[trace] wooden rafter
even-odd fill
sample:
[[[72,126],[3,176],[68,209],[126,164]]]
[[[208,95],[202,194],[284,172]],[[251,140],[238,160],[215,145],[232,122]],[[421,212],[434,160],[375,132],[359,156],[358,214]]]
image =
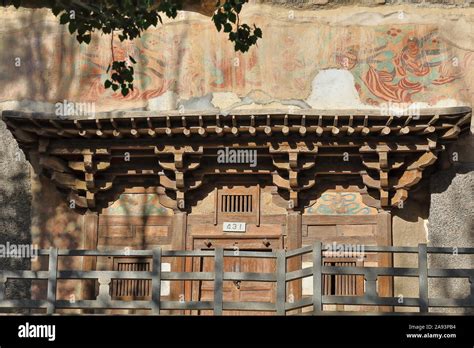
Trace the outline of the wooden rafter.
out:
[[[116,114],[98,114],[96,119],[72,118],[58,118],[54,115],[7,111],[1,116],[24,150],[38,152],[44,173],[81,208],[99,210],[126,185],[155,185],[161,187],[179,207],[178,200],[185,201],[187,193],[200,187],[207,177],[227,175],[264,175],[271,179],[274,185],[286,192],[297,208],[300,193],[311,190],[329,177],[345,178],[349,181],[358,179],[374,192],[382,207],[389,208],[407,199],[409,190],[421,180],[424,169],[433,164],[444,147],[443,143],[452,140],[469,127],[471,112],[470,108],[422,109],[420,115],[384,116],[376,112],[370,113],[366,110],[340,110],[331,113],[326,110],[300,110],[290,113],[281,111],[243,110],[233,112],[225,117],[215,113],[199,112],[184,115],[178,112],[155,113],[147,112],[122,112],[118,118]],[[216,162],[216,150],[223,147],[258,149],[259,164],[255,169],[242,165],[221,165]],[[130,162],[124,162],[124,153],[129,154]]]

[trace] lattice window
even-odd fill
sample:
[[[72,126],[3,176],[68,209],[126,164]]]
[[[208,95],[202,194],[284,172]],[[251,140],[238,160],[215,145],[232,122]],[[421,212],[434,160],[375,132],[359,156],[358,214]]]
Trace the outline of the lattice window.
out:
[[[113,279],[111,283],[111,295],[113,299],[119,299],[123,300],[132,299],[148,299],[151,295],[151,280],[123,279]],[[151,262],[142,258],[114,258],[114,271],[125,271],[129,272],[142,271],[149,272],[151,269]]]
[[[364,279],[357,275],[345,275],[327,274],[323,274],[323,295],[350,296],[357,296],[361,294],[361,282]],[[339,260],[341,261],[332,259],[330,260],[323,260],[324,266],[354,267],[358,266],[356,261]]]
[[[237,194],[224,194],[219,197],[221,198],[220,205],[220,213],[253,213],[253,195]]]

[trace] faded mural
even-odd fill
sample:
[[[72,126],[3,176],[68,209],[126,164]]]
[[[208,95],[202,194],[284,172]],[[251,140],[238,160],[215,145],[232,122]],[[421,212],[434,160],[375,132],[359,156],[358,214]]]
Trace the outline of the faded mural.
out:
[[[277,19],[255,10],[245,15],[245,20],[260,25],[264,33],[263,39],[246,54],[235,53],[225,35],[217,33],[209,17],[182,12],[176,21],[167,23],[161,28],[150,30],[134,42],[120,43],[117,37],[112,43],[111,36],[95,35],[90,45],[80,45],[67,33],[66,29],[56,23],[56,18],[44,11],[27,11],[16,19],[0,21],[0,59],[3,70],[0,79],[7,87],[0,90],[0,102],[25,99],[53,103],[64,100],[96,102],[99,110],[138,108],[146,107],[148,101],[158,98],[158,109],[176,109],[177,102],[221,92],[232,92],[237,98],[235,104],[247,100],[266,105],[273,101],[297,100],[300,107],[316,107],[305,102],[313,89],[312,82],[319,72],[328,69],[347,70],[353,77],[353,84],[362,105],[376,106],[386,102],[403,103],[422,102],[434,106],[441,100],[454,99],[459,103],[471,103],[473,98],[469,86],[474,79],[474,54],[472,50],[462,49],[444,39],[436,22],[429,24],[399,24],[336,26],[323,23],[319,20]],[[111,45],[116,60],[126,59],[130,54],[137,59],[135,90],[125,98],[103,87],[107,67],[111,60]],[[11,40],[20,30],[30,32],[15,38],[15,49],[11,49]],[[200,108],[214,108],[209,100],[208,104],[194,106]],[[14,66],[16,56],[22,59],[22,66]]]
[[[362,215],[377,214],[377,209],[368,206],[363,203],[360,193],[356,192],[333,192],[329,191],[324,193],[309,207],[305,211],[306,214],[326,215]]]

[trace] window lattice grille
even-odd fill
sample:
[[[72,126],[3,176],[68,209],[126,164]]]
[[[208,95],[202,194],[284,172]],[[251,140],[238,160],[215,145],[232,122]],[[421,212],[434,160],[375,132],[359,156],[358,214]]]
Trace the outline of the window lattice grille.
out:
[[[327,274],[323,274],[323,295],[348,296],[357,296],[357,275],[345,275]],[[325,266],[352,267],[356,267],[356,262],[354,261],[345,262],[329,261],[323,261]]]
[[[125,297],[142,298],[149,297],[151,294],[151,280],[125,279],[112,279],[111,290],[111,296],[114,298],[121,298]],[[150,271],[151,267],[150,262],[139,260],[141,261],[129,262],[131,261],[123,262],[120,261],[115,264],[114,270],[119,271],[125,271],[129,272],[140,271]]]
[[[253,195],[239,195],[227,194],[221,196],[220,212],[225,213],[253,213]]]

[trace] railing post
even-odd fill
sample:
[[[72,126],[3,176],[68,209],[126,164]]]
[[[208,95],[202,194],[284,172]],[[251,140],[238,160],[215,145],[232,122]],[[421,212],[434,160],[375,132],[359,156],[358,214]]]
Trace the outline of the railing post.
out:
[[[277,315],[285,315],[286,313],[285,307],[286,301],[286,251],[282,249],[276,251],[277,257],[277,286],[276,307]]]
[[[378,274],[377,274],[373,272],[366,272],[364,276],[365,282],[365,290],[364,297],[370,299],[372,300],[370,301],[374,301],[374,299],[378,297],[377,288],[377,282]]]
[[[99,293],[96,299],[97,300],[103,302],[104,304],[108,304],[111,300],[110,289],[111,278],[108,276],[102,276],[98,279],[99,285]]]
[[[151,304],[152,314],[159,315],[160,313],[161,289],[161,259],[162,251],[160,247],[153,249],[152,274],[152,295]]]
[[[56,301],[57,281],[57,269],[58,253],[58,249],[51,247],[49,252],[48,273],[47,301],[48,302],[47,307],[47,314],[53,314],[55,310]]]
[[[214,250],[215,254],[214,275],[214,315],[223,315],[223,280],[224,258],[224,249],[219,247]]]
[[[419,304],[420,312],[427,313],[429,304],[428,303],[429,299],[428,298],[428,285],[427,248],[427,244],[419,244],[418,249],[418,258],[419,280]]]
[[[321,269],[322,263],[322,245],[320,241],[313,244],[313,304],[313,314],[320,314],[322,310],[322,273]]]

